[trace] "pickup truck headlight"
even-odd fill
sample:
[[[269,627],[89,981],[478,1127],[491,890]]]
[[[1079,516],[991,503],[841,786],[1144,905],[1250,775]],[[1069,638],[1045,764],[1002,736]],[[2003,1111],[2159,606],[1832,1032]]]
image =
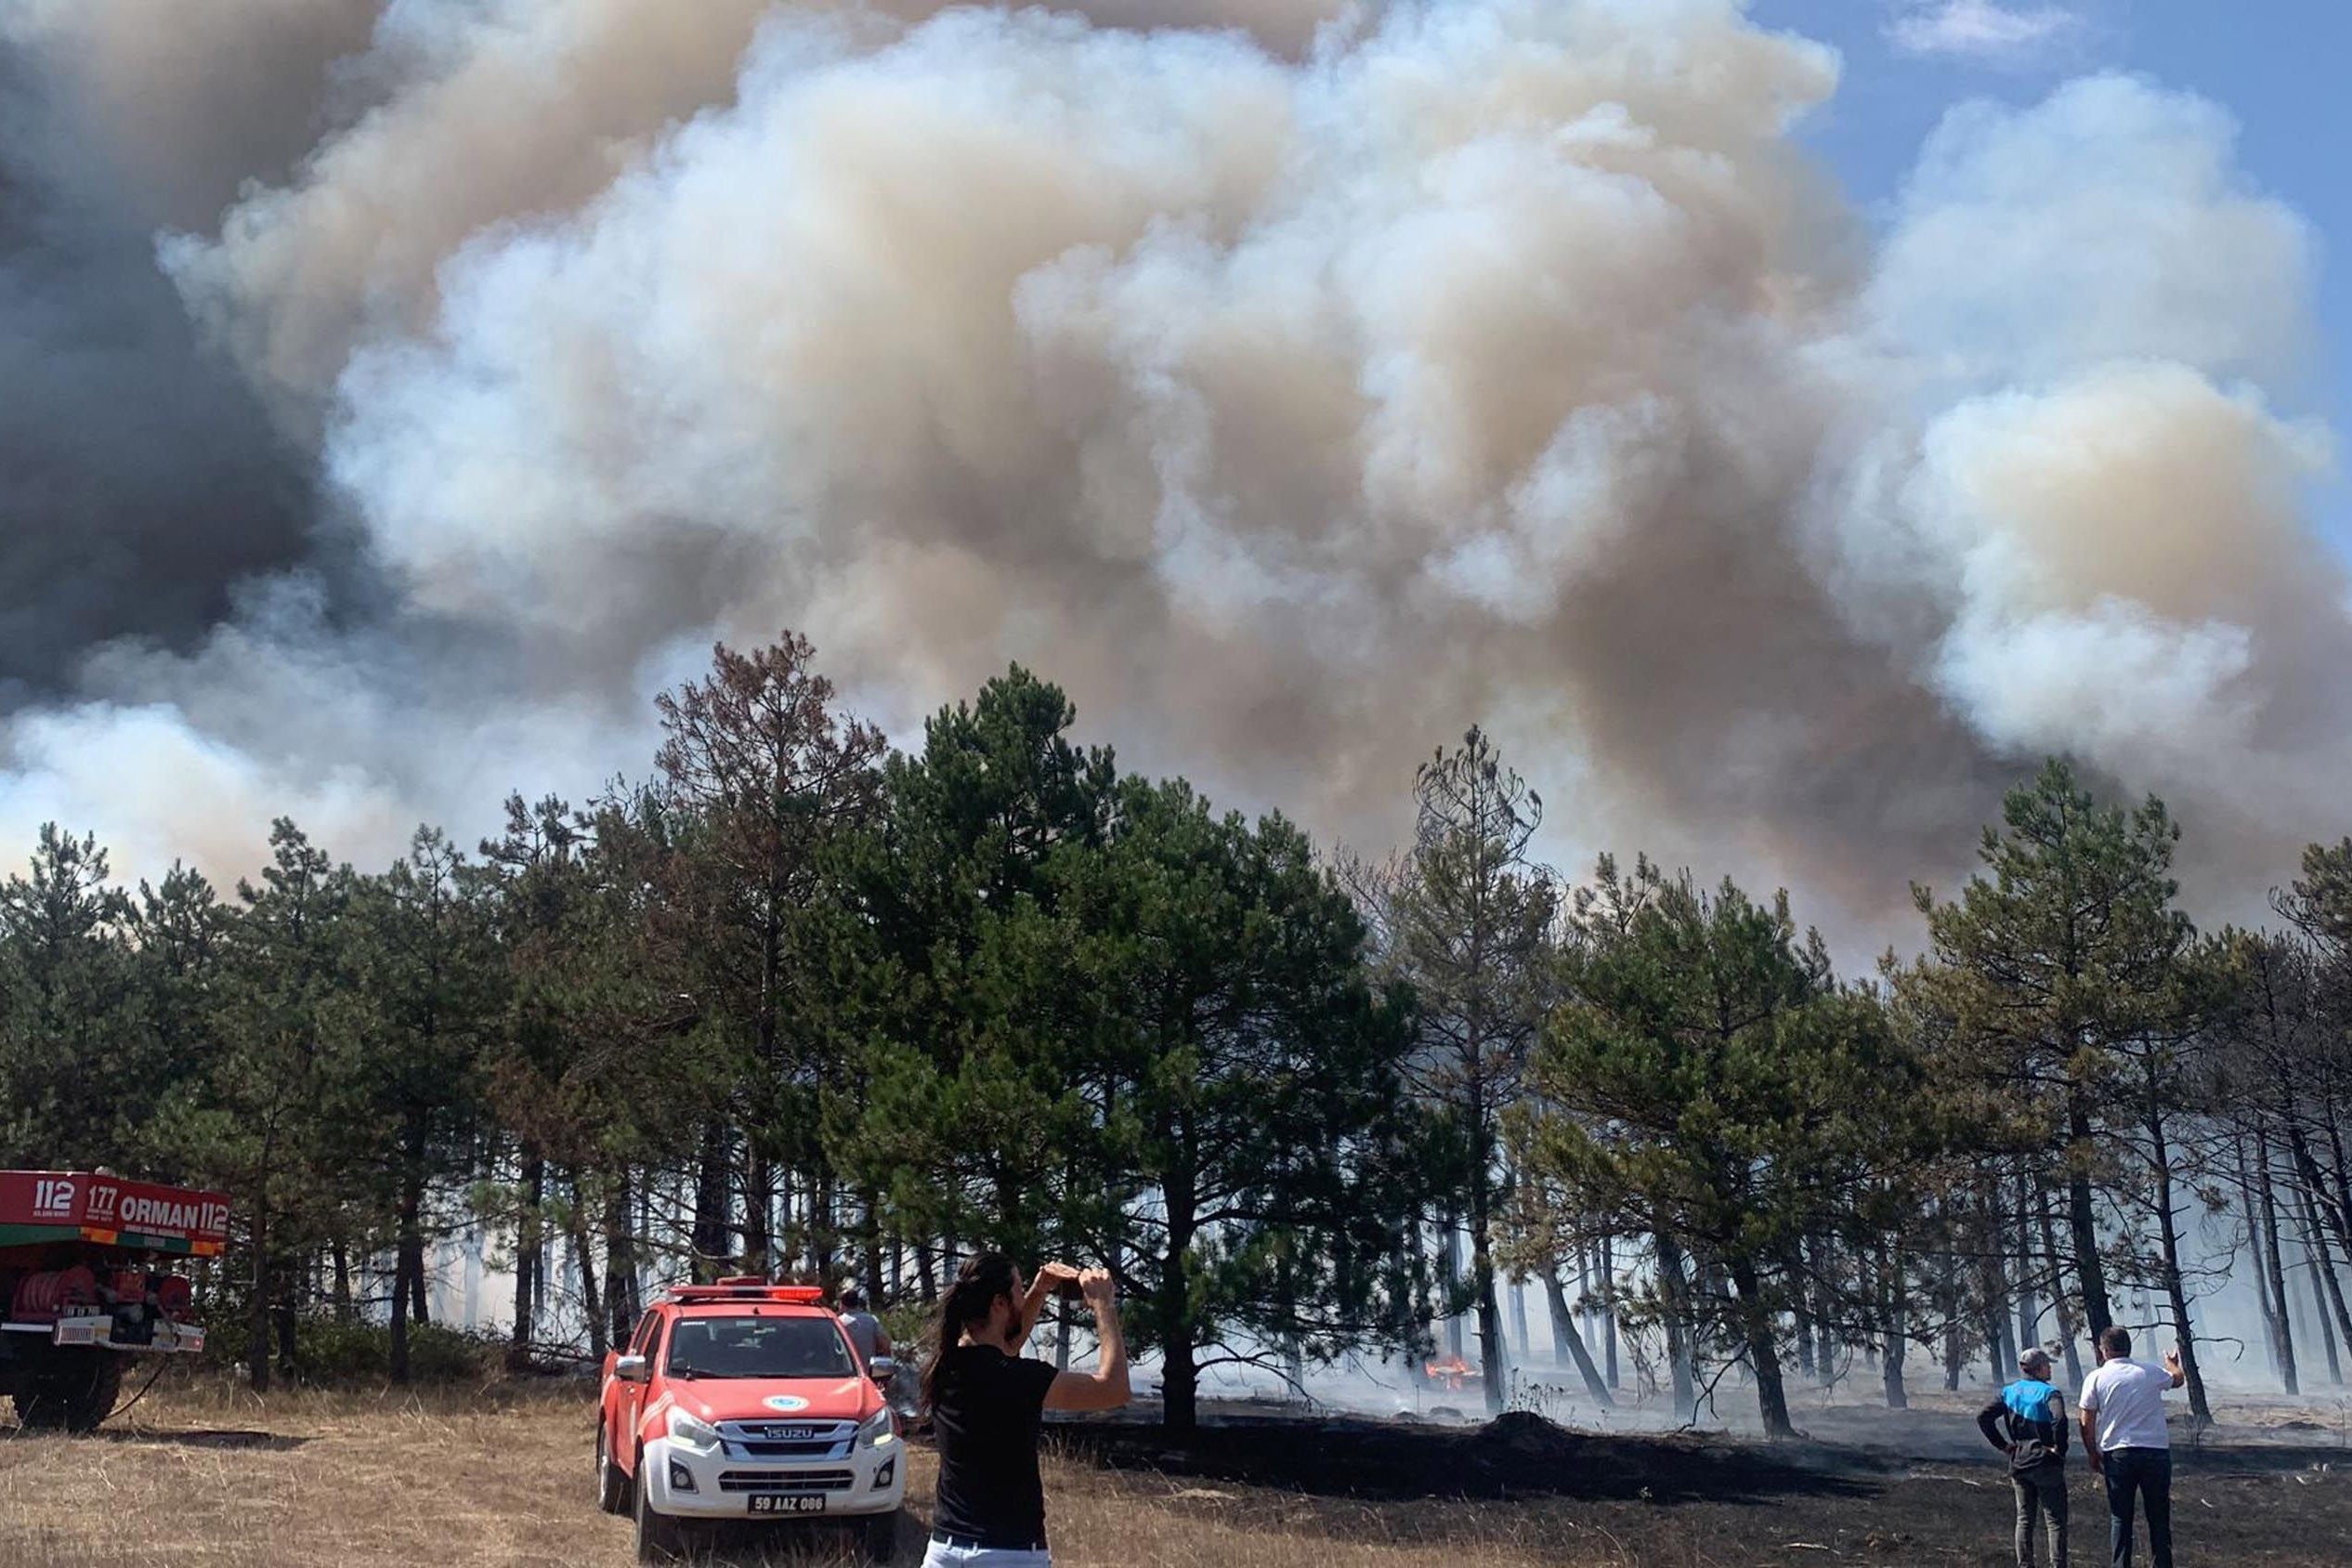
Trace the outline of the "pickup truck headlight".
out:
[[[681,1408],[673,1406],[668,1415],[668,1433],[672,1440],[699,1451],[712,1451],[720,1445],[720,1435],[715,1428]]]
[[[886,1405],[860,1425],[857,1435],[857,1446],[861,1448],[881,1448],[895,1443],[898,1436],[895,1414]]]

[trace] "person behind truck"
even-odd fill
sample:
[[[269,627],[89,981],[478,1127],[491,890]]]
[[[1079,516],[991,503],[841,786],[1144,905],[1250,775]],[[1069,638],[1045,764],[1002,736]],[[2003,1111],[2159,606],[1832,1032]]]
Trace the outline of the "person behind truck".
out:
[[[1989,1442],[2007,1455],[2015,1499],[2014,1551],[2017,1568],[2035,1568],[2035,1530],[2037,1518],[2045,1518],[2052,1568],[2068,1568],[2068,1503],[2065,1474],[2066,1424],[2063,1397],[2050,1380],[2052,1362],[2045,1351],[2034,1346],[2019,1356],[2019,1379],[2006,1386],[1978,1415],[1979,1427]]]
[[[2177,1348],[2167,1352],[2163,1368],[2130,1360],[2131,1339],[2125,1329],[2111,1326],[2097,1337],[2100,1365],[2085,1380],[2078,1402],[2082,1430],[2092,1472],[2104,1480],[2110,1512],[2111,1568],[2131,1568],[2135,1500],[2144,1505],[2154,1568],[2173,1568],[2170,1509],[2171,1463],[2163,1394],[2184,1384],[2185,1377]]]
[[[841,1291],[839,1315],[857,1352],[862,1365],[869,1364],[877,1357],[893,1354],[892,1341],[882,1321],[867,1308],[867,1300],[862,1288],[853,1286]]]
[[[1001,1253],[985,1252],[967,1260],[941,1303],[922,1381],[922,1400],[933,1419],[939,1462],[934,1526],[924,1568],[1050,1568],[1039,1456],[1041,1411],[1098,1411],[1119,1407],[1130,1397],[1127,1361],[1113,1284],[1107,1272],[1048,1262],[1026,1282],[1016,1263]],[[1051,1364],[1019,1355],[1049,1295],[1074,1284],[1092,1313],[1100,1348],[1092,1372],[1059,1371]]]

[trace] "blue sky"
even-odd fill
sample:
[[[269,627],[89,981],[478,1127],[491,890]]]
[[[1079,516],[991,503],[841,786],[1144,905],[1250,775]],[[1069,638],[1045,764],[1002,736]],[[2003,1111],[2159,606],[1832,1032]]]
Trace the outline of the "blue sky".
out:
[[[1953,102],[1977,97],[2029,104],[2071,75],[2120,69],[2195,92],[2224,106],[2240,124],[2239,164],[2254,186],[2293,206],[2314,226],[2323,247],[2308,405],[2280,412],[2323,418],[2344,442],[2352,426],[2352,0],[1753,0],[1757,20],[1834,44],[1846,58],[1839,95],[1803,132],[1866,210],[1879,209],[1897,191],[1927,132]],[[2340,477],[2318,504],[2330,531],[2341,541],[2352,532],[2352,506]],[[2339,477],[2352,454],[2339,445]]]

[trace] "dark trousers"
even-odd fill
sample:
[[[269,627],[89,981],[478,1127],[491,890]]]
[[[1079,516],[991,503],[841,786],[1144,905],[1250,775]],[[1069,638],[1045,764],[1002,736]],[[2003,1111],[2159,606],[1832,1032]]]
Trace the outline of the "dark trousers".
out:
[[[2065,1470],[2062,1464],[2044,1464],[2023,1472],[2011,1472],[2015,1499],[2015,1557],[2017,1568],[2036,1568],[2034,1541],[2036,1522],[2045,1520],[2051,1568],[2069,1568],[2067,1528],[2069,1509]]]
[[[2134,1511],[2136,1497],[2145,1508],[2153,1568],[2173,1568],[2170,1514],[2171,1461],[2168,1449],[2121,1448],[2106,1452],[2101,1459],[2110,1519],[2110,1550],[2112,1568],[2130,1568],[2133,1556]]]

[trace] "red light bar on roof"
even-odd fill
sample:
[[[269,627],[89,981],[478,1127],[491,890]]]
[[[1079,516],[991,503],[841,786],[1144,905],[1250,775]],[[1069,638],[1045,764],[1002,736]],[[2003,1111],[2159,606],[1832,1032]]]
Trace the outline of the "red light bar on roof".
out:
[[[816,1286],[771,1284],[756,1276],[732,1276],[710,1285],[674,1284],[666,1288],[668,1299],[680,1303],[731,1301],[764,1301],[779,1304],[821,1305],[825,1295],[823,1287]]]

